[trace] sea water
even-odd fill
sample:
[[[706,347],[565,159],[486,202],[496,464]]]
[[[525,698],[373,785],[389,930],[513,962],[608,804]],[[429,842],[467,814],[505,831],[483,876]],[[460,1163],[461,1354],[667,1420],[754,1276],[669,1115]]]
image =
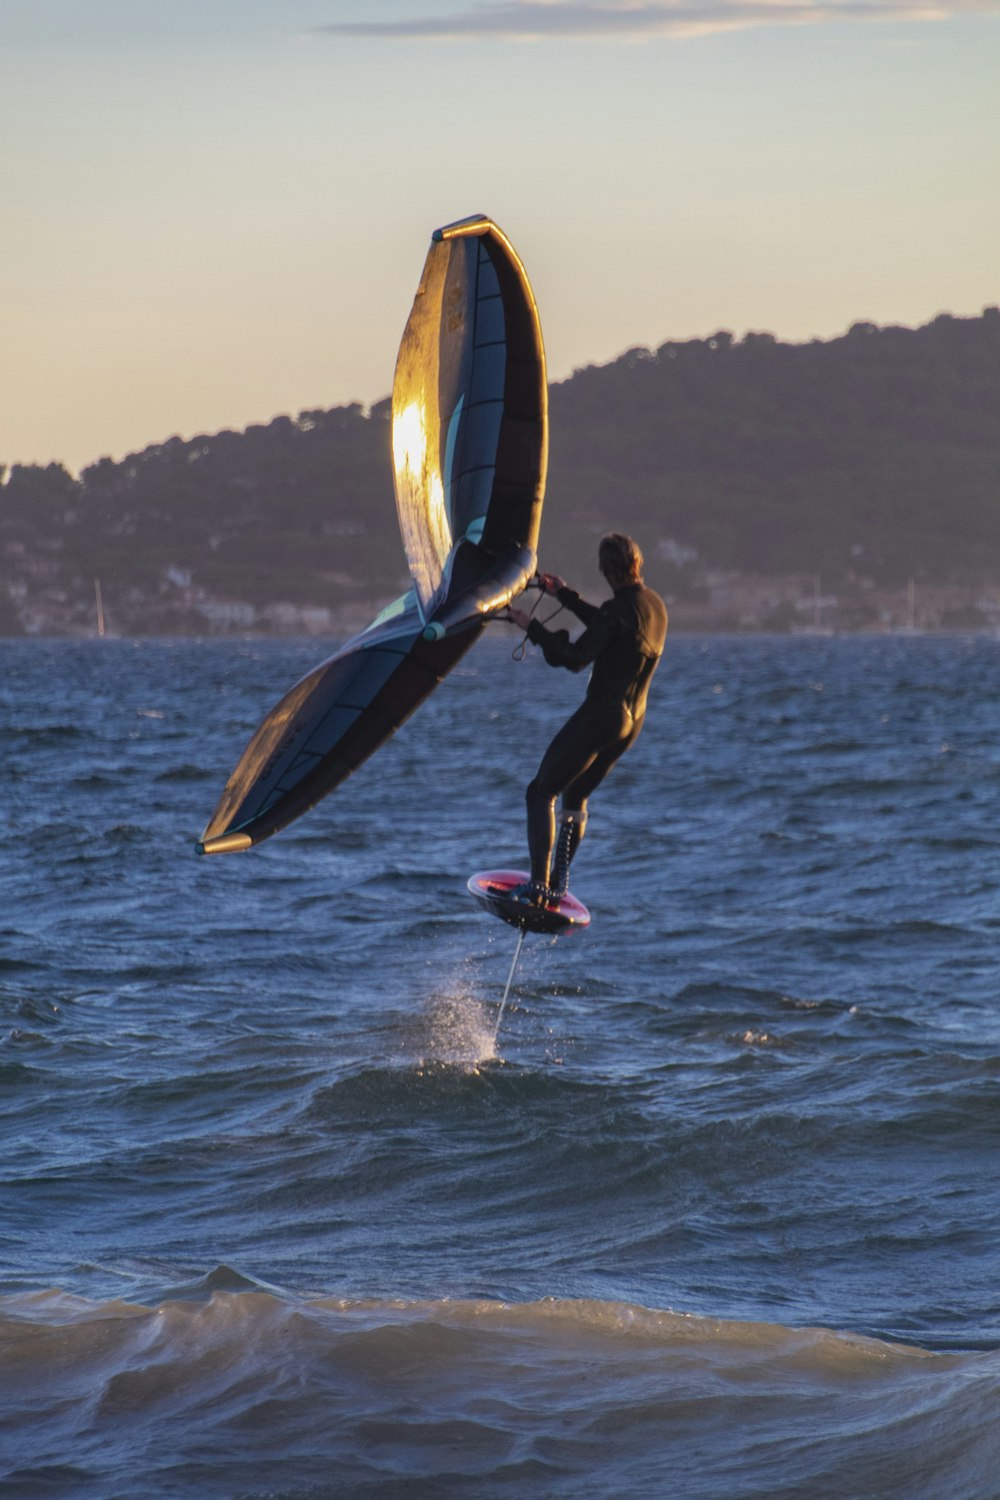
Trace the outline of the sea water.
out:
[[[323,654],[314,642],[0,642],[0,1494],[22,1497],[693,1497],[994,1497],[1000,1493],[1000,640],[975,638],[671,639],[640,741],[594,798],[572,885],[594,916],[586,933],[526,941],[499,1033],[495,1024],[517,934],[478,909],[464,889],[472,871],[524,862],[523,791],[548,740],[584,689],[500,632],[483,640],[393,741],[332,796],[285,832],[247,854],[198,860],[193,846],[261,713]]]

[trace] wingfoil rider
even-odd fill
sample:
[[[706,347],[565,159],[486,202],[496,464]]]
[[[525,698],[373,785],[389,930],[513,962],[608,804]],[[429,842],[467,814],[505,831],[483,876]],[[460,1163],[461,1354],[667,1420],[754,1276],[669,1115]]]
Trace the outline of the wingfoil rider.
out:
[[[601,538],[598,559],[600,571],[614,594],[599,607],[584,600],[557,575],[540,574],[540,586],[582,621],[586,630],[573,642],[567,630],[552,631],[520,609],[511,607],[508,615],[542,650],[548,664],[576,671],[592,667],[585,701],[555,735],[526,794],[528,840],[531,862],[530,883],[510,893],[536,907],[550,904],[568,889],[568,869],[586,828],[588,798],[637,738],[643,725],[649,684],[662,654],[667,628],[667,612],[661,597],[642,583],[643,554],[634,539],[614,532]],[[555,800],[561,794],[560,830],[556,839]]]

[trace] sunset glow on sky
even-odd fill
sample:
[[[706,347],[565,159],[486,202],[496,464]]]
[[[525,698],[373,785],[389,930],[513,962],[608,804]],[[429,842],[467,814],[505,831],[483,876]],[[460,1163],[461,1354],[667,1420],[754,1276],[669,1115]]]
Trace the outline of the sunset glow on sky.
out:
[[[0,463],[63,461],[72,469],[160,441],[389,394],[397,348],[433,228],[480,210],[502,225],[524,260],[538,300],[553,380],[639,345],[754,328],[791,340],[834,336],[856,320],[917,325],[944,311],[970,316],[1000,299],[997,119],[1000,1],[678,0],[504,0],[0,0],[4,320],[0,362]]]

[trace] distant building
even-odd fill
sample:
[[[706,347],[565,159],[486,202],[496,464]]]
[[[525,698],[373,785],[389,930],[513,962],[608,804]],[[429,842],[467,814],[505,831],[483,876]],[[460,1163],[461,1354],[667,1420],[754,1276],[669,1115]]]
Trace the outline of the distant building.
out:
[[[213,626],[223,629],[251,629],[257,621],[257,612],[254,606],[241,601],[228,601],[209,599],[200,602],[196,607],[197,612]]]

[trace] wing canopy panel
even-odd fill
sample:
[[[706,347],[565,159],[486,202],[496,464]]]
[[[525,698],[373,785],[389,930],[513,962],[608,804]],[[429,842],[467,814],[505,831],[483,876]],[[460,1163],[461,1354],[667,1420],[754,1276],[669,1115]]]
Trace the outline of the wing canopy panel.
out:
[[[395,732],[479,636],[479,626],[434,642],[424,641],[419,620],[413,620],[409,634],[397,638],[390,648],[369,642],[367,631],[307,675],[272,709],[252,738],[230,778],[199,847],[206,854],[259,842],[288,824],[342,782]],[[232,835],[244,835],[247,842],[234,846]]]
[[[397,506],[401,532],[422,615],[427,622],[443,602],[455,603],[450,570],[456,548],[465,540],[484,544],[486,562],[512,551],[536,551],[547,460],[547,390],[544,353],[536,305],[522,265],[503,233],[488,219],[477,217],[436,231],[400,348],[393,390],[393,447]]]

